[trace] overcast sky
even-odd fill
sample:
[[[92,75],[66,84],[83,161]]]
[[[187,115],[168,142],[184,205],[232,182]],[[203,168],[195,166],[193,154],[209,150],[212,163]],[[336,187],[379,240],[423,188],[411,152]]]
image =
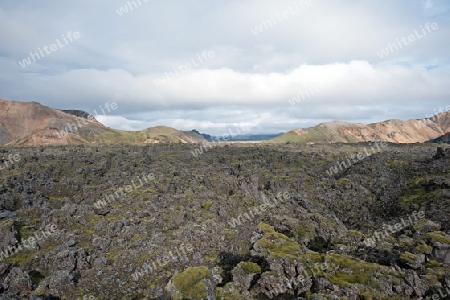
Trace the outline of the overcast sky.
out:
[[[97,118],[103,123],[113,128],[135,130],[157,125],[165,125],[184,130],[196,129],[211,134],[223,134],[239,123],[251,126],[251,133],[277,133],[334,120],[369,123],[389,119],[423,118],[450,104],[450,0],[386,0],[376,1],[354,0],[225,0],[169,0],[165,1],[145,0],[126,1],[122,0],[22,0],[18,1],[0,0],[0,98],[21,101],[36,101],[48,106],[61,109],[80,109],[95,114],[108,102],[116,102],[119,108]],[[306,96],[292,106],[288,100],[302,93]]]

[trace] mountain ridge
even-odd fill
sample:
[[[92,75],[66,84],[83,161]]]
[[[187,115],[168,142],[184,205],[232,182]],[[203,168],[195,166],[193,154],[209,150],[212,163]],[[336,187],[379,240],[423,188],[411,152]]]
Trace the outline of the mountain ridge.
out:
[[[182,131],[166,126],[157,126],[138,131],[129,131],[113,129],[103,125],[93,116],[85,111],[73,109],[69,110],[61,110],[48,107],[37,102],[27,102],[9,101],[0,99],[0,145],[24,146],[37,145],[84,144],[140,143],[144,144],[153,143],[200,143],[208,141],[208,135],[201,134],[195,130],[189,131]],[[310,143],[349,143],[368,142],[379,140],[394,143],[422,143],[435,140],[443,137],[450,132],[450,112],[447,111],[428,118],[420,119],[403,120],[393,119],[375,123],[367,124],[336,120],[329,122],[324,122],[310,128],[297,128],[266,141],[268,143],[283,143],[287,142]]]
[[[413,119],[405,121],[394,119],[370,124],[354,123],[343,121],[339,121],[325,122],[309,128],[300,128],[294,129],[280,136],[270,140],[267,142],[274,143],[294,142],[307,143],[347,143],[368,142],[378,140],[394,143],[421,143],[441,137],[450,131],[450,112],[443,112],[430,118],[418,119]]]
[[[164,126],[158,126],[149,128],[139,131],[130,131],[118,130],[107,127],[102,124],[92,115],[82,110],[61,110],[48,107],[37,102],[25,102],[11,101],[0,99],[0,145],[22,146],[39,145],[93,144],[104,143],[108,144],[125,142],[126,143],[140,143],[144,144],[153,143],[197,143],[206,141],[203,137],[193,132],[187,132]]]

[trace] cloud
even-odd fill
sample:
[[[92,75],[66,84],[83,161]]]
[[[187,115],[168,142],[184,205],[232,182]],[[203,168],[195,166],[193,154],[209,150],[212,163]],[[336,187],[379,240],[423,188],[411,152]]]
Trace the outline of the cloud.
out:
[[[82,103],[90,103],[98,99],[111,99],[118,103],[120,113],[127,114],[141,112],[143,106],[147,109],[156,109],[205,108],[219,106],[247,105],[262,106],[268,105],[289,107],[288,99],[298,94],[311,95],[302,101],[302,105],[335,105],[337,101],[343,101],[347,104],[366,105],[375,100],[388,104],[394,99],[398,103],[407,103],[427,97],[442,97],[449,94],[450,88],[447,84],[450,80],[448,72],[436,70],[428,70],[426,66],[409,67],[398,65],[375,66],[366,61],[352,61],[347,63],[336,63],[324,65],[302,64],[294,69],[283,72],[257,73],[240,72],[232,69],[198,69],[187,72],[159,86],[154,83],[161,74],[134,75],[124,70],[105,70],[79,69],[52,76],[33,73],[20,75],[23,79],[23,85],[29,95],[46,95],[41,100],[52,98],[57,99],[63,98]],[[318,86],[327,86],[318,92],[313,93]]]
[[[446,106],[450,95],[448,84],[450,77],[448,4],[441,0],[404,0],[388,2],[382,5],[368,0],[341,0],[337,1],[311,0],[311,4],[256,35],[251,30],[269,20],[276,20],[278,16],[301,1],[235,0],[214,2],[173,0],[168,2],[150,1],[120,17],[115,11],[128,3],[122,0],[81,1],[66,3],[56,0],[45,0],[38,3],[25,0],[20,3],[8,2],[0,4],[0,92],[2,98],[25,101],[38,101],[51,107],[81,109],[91,112],[106,102],[117,102],[119,109],[101,119],[111,127],[126,129],[139,129],[160,124],[187,130],[195,128],[218,133],[234,123],[251,122],[258,132],[276,132],[334,119],[357,120],[367,122],[389,118],[419,118],[441,106]],[[80,39],[24,68],[17,63],[39,48],[49,44],[69,31],[80,31]],[[428,22],[437,22],[440,29],[382,59],[376,53],[395,41],[414,32]],[[155,81],[177,68],[193,61],[199,64],[158,86]],[[311,94],[292,107],[287,100],[302,94]],[[214,57],[198,63],[198,57],[205,51],[214,51]]]

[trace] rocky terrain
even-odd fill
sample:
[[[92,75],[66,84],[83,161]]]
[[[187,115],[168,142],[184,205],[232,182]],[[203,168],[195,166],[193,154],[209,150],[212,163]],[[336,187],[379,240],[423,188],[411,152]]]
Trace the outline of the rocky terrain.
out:
[[[162,126],[150,128],[140,131],[125,131],[112,129],[105,126],[100,123],[91,115],[83,111],[75,110],[59,110],[47,107],[35,102],[24,102],[8,101],[0,99],[0,145],[8,145],[25,146],[83,144],[141,143],[141,144],[170,142],[175,143],[196,143],[206,141],[203,137],[197,133],[181,131],[168,127]],[[110,113],[115,107],[117,110],[117,104],[113,103],[108,108]],[[101,114],[108,114],[108,109],[102,108]]]
[[[447,111],[428,118],[404,121],[398,120],[390,120],[367,125],[340,121],[329,122],[323,123],[311,128],[303,129],[299,128],[288,132],[271,140],[272,143],[288,142],[321,143],[335,143],[339,142],[346,143],[366,142],[380,140],[395,143],[420,143],[435,139],[450,132],[450,111]]]
[[[355,299],[424,299],[450,288],[450,168],[450,150],[447,145],[425,144],[408,145],[391,144],[331,176],[326,171],[341,161],[373,147],[370,143],[325,145],[285,144],[270,145],[250,144],[221,145],[195,158],[192,154],[195,145],[174,143],[141,145],[78,145],[0,148],[0,299]]]

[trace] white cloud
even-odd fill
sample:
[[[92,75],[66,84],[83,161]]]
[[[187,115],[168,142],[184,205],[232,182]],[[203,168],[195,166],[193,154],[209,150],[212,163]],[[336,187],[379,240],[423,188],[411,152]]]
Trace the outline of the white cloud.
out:
[[[0,97],[17,100],[37,101],[52,107],[81,109],[91,112],[107,101],[119,103],[116,115],[105,118],[103,122],[126,129],[139,129],[160,124],[187,130],[194,128],[217,131],[234,123],[250,121],[262,131],[275,131],[331,119],[364,120],[368,122],[386,117],[407,118],[420,117],[440,106],[446,106],[450,95],[448,40],[450,25],[445,18],[449,5],[440,0],[416,1],[404,0],[387,2],[383,5],[367,0],[312,1],[312,5],[255,36],[250,29],[280,13],[299,2],[288,0],[236,0],[211,2],[199,0],[189,4],[181,0],[162,2],[151,1],[120,18],[114,10],[128,3],[123,0],[99,0],[94,3],[84,0],[68,3],[57,0],[45,0],[38,3],[26,0],[0,4],[0,37],[3,42],[0,46]],[[22,69],[17,62],[39,47],[47,45],[69,31],[80,31],[81,39],[38,61],[35,65]],[[409,34],[427,22],[437,22],[440,30],[380,60],[376,53],[397,39]],[[204,50],[214,50],[215,57],[159,87],[153,81],[180,64],[186,64]],[[287,101],[293,96],[330,82],[328,87],[292,106]],[[140,121],[132,121],[138,114]]]
[[[271,105],[288,106],[288,99],[300,93],[309,91],[314,87],[327,85],[328,87],[301,102],[310,105],[333,104],[341,100],[348,104],[369,104],[376,100],[388,104],[394,99],[399,103],[431,97],[447,96],[450,92],[448,84],[450,77],[449,73],[436,70],[430,72],[423,66],[408,67],[397,65],[374,66],[366,61],[352,61],[348,63],[336,63],[324,65],[303,64],[294,69],[285,72],[255,73],[241,72],[229,69],[200,69],[187,72],[159,86],[154,83],[159,74],[148,74],[135,76],[124,70],[74,70],[63,74],[52,76],[33,74],[21,75],[28,95],[43,94],[47,97],[74,99],[86,103],[95,99],[112,99],[119,104],[119,111],[127,114],[141,112],[141,106],[152,108],[184,108],[191,107],[201,108],[230,105]]]

